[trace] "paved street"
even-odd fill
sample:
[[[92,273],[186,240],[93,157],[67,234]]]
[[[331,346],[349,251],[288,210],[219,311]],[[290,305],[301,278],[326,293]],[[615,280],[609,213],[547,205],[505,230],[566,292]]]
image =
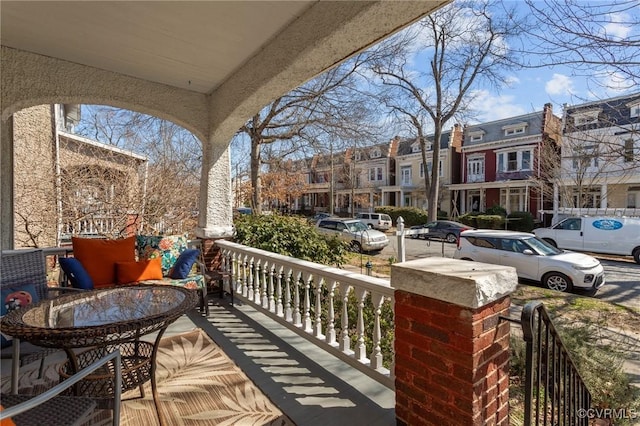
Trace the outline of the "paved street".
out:
[[[605,269],[606,284],[594,297],[601,300],[616,303],[626,307],[630,307],[640,311],[640,265],[634,263],[631,257],[627,258],[614,260],[608,256],[594,255],[600,259]],[[452,257],[456,248],[455,244],[445,243],[438,241],[429,241],[406,238],[406,260],[428,257]],[[389,233],[390,245],[375,257],[386,259],[392,256],[398,258],[398,241],[396,236]]]

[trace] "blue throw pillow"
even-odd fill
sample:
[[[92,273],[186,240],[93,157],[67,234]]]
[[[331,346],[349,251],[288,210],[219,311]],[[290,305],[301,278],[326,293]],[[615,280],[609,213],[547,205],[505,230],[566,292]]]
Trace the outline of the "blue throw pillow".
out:
[[[80,289],[90,290],[94,288],[93,280],[87,272],[79,260],[74,258],[60,257],[58,260],[62,269],[71,282],[72,287]]]
[[[29,304],[38,302],[40,300],[34,284],[31,284],[8,288],[3,288],[0,294],[1,299],[0,316],[3,316],[10,311],[28,306]],[[1,334],[0,337],[0,346],[3,348],[10,346],[12,342],[12,337]]]
[[[199,249],[186,249],[180,254],[173,267],[170,273],[170,277],[174,279],[182,279],[186,278],[189,274],[193,265],[197,259],[199,255]]]

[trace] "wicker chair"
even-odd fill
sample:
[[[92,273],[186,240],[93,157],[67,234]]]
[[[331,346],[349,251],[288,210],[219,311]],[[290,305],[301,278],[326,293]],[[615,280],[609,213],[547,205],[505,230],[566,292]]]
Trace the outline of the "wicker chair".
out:
[[[16,424],[39,425],[82,425],[88,422],[97,406],[97,402],[90,398],[60,395],[87,376],[108,363],[113,366],[114,378],[113,425],[118,426],[120,418],[121,386],[121,365],[120,352],[116,350],[93,363],[47,391],[38,395],[2,395],[2,403],[5,409],[0,412],[0,421],[10,417]]]
[[[58,287],[49,288],[47,284],[46,258],[42,250],[36,249],[14,250],[2,251],[1,260],[0,290],[28,285],[33,285],[40,300],[47,299],[59,295],[61,291],[76,291],[78,290]],[[17,393],[19,368],[23,365],[39,360],[41,361],[40,372],[40,377],[44,366],[44,358],[56,350],[37,346],[14,339],[13,346],[2,349],[1,356],[4,359],[10,358],[14,360],[12,367],[12,393]],[[5,303],[4,299],[0,303]]]

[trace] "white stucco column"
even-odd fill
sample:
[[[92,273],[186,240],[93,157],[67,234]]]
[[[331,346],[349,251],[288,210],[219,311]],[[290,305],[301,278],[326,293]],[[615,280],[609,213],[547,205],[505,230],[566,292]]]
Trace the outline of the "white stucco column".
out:
[[[608,208],[608,186],[606,183],[601,185],[601,201],[600,208],[604,209]]]
[[[199,198],[199,217],[195,235],[200,238],[220,238],[232,236],[232,204],[233,200],[231,183],[230,147],[228,140],[215,140],[214,136],[211,141],[203,145],[202,171]]]

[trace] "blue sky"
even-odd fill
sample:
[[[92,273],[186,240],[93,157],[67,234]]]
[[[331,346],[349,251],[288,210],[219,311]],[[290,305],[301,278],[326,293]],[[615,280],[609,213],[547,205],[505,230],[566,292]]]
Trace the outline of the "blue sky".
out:
[[[535,111],[540,111],[545,103],[549,102],[553,105],[554,113],[559,116],[562,114],[562,105],[566,103],[572,105],[599,99],[606,99],[640,91],[640,87],[633,84],[612,69],[603,69],[593,72],[587,77],[565,65],[515,71],[509,74],[510,86],[497,91],[481,91],[478,101],[474,105],[478,113],[478,121],[490,121]],[[635,47],[627,48],[636,58],[640,57],[637,41],[640,36],[640,28],[631,22],[637,22],[640,11],[640,0],[633,10],[620,6],[612,13],[598,18],[598,25],[590,26],[614,39],[636,39]],[[583,4],[593,4],[603,8],[608,2],[579,0]],[[527,9],[519,2],[519,12],[527,13]],[[538,1],[539,6],[546,4]],[[640,69],[635,73],[640,75]],[[635,53],[629,49],[636,49]]]

